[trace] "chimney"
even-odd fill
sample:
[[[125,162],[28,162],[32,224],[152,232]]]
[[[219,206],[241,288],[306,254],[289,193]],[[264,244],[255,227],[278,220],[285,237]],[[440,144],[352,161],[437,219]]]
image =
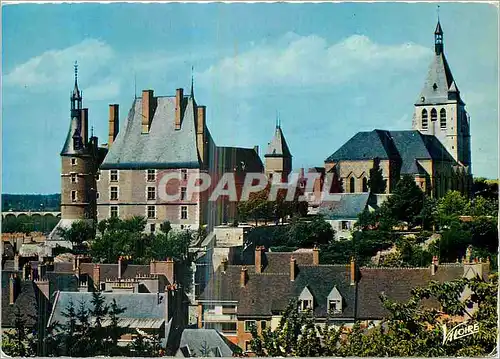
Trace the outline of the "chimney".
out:
[[[40,263],[38,266],[38,275],[39,279],[45,279],[47,270],[47,267],[45,263]]]
[[[100,290],[100,265],[98,264],[94,264],[92,275],[92,277],[94,284],[96,290]]]
[[[262,263],[262,252],[264,251],[264,247],[260,246],[257,246],[255,249],[255,272],[258,273],[262,273],[263,266]]]
[[[168,280],[171,284],[174,284],[175,277],[174,276],[174,262],[172,258],[167,258],[166,265],[166,273],[165,273]]]
[[[183,90],[182,88],[181,88],[177,89],[176,92],[175,113],[175,130],[181,130],[182,112]]]
[[[318,264],[319,266],[319,248],[316,246],[314,246],[313,249],[313,265],[317,266]]]
[[[431,266],[431,275],[433,275],[434,276],[436,272],[438,265],[438,258],[437,256],[433,256]]]
[[[108,143],[108,147],[109,149],[119,132],[119,105],[117,104],[110,104],[109,107],[109,128]]]
[[[206,126],[206,106],[197,106],[197,127],[196,131],[197,135],[197,142],[199,157],[204,165],[207,161],[207,150],[205,134],[206,134],[205,128]]]
[[[9,280],[9,304],[13,305],[15,301],[17,294],[17,290],[16,275],[11,274]]]
[[[118,261],[118,279],[121,279],[122,273],[122,265],[123,261],[122,256],[119,256]]]
[[[258,156],[259,154],[259,146],[257,145],[255,145],[253,149],[254,149],[254,150],[257,154]]]
[[[221,262],[222,266],[222,271],[225,272],[226,272],[227,268],[228,262],[227,258],[224,257]]]
[[[356,281],[356,265],[354,257],[352,257],[350,263],[350,285],[355,285]]]
[[[247,273],[247,268],[248,267],[244,266],[241,268],[240,277],[240,287],[244,288],[246,286],[248,278]]]
[[[18,254],[15,254],[14,259],[14,270],[16,270],[16,271],[20,269],[19,264],[19,259],[20,259]]]
[[[290,259],[290,280],[293,281],[296,279],[296,259],[292,256]]]
[[[86,108],[82,109],[81,110],[81,134],[83,142],[83,144],[85,147],[88,143],[88,109]]]
[[[142,93],[142,134],[149,133],[149,132],[154,112],[154,90],[143,90]]]
[[[47,300],[50,298],[50,281],[47,279],[38,279],[40,280],[36,280],[35,283],[38,288],[43,295],[44,295]]]

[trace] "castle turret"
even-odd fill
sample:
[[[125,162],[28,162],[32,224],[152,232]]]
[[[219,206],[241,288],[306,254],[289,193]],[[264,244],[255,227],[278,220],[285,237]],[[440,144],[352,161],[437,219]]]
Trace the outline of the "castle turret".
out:
[[[271,141],[268,145],[267,151],[265,155],[265,173],[270,179],[277,175],[281,176],[281,181],[287,181],[289,175],[292,169],[292,156],[290,152],[281,128],[281,124],[278,117],[276,124],[275,133]]]
[[[70,125],[64,145],[60,154],[61,158],[61,219],[91,219],[95,218],[96,199],[96,189],[97,153],[94,142],[98,139],[94,138],[89,142],[88,133],[88,109],[82,108],[83,95],[78,86],[78,66],[75,61],[74,69],[75,77],[74,88],[70,97]]]

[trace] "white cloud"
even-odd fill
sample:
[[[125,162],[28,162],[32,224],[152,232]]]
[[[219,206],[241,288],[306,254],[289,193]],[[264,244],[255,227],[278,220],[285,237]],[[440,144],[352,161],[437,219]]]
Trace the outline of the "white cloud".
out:
[[[324,39],[316,35],[304,36],[288,33],[274,45],[263,43],[259,46],[255,45],[245,52],[232,57],[226,57],[199,75],[200,83],[207,86],[216,82],[221,89],[226,90],[266,85],[306,86],[325,84],[340,84],[384,68],[394,70],[411,69],[422,60],[427,60],[431,54],[430,49],[416,44],[384,45],[378,44],[370,40],[367,36],[359,35],[353,35],[335,44],[330,44]]]
[[[67,84],[69,75],[73,69],[72,67],[75,60],[78,60],[79,64],[83,70],[83,79],[91,79],[100,71],[111,63],[115,55],[113,50],[109,45],[102,41],[94,39],[86,39],[78,44],[63,49],[49,50],[17,66],[4,77],[4,85],[11,86],[26,87],[35,90],[42,90],[63,84]]]
[[[94,101],[95,100],[106,100],[116,98],[120,94],[121,84],[120,78],[112,77],[108,77],[103,80],[96,83],[96,84],[89,87],[85,89],[84,95],[86,100]]]

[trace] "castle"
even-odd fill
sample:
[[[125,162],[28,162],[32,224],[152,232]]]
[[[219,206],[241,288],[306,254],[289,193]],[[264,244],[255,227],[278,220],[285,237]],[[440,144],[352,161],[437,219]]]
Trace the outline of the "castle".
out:
[[[203,172],[219,178],[225,173],[234,172],[237,179],[237,186],[241,186],[246,173],[253,172],[265,173],[269,179],[277,175],[284,181],[292,171],[292,156],[279,122],[265,155],[265,167],[259,157],[258,148],[220,147],[215,144],[206,123],[206,107],[197,104],[192,83],[189,95],[180,88],[171,96],[156,96],[153,90],[143,90],[141,97],[135,97],[123,126],[119,125],[119,105],[109,104],[109,129],[108,144],[99,147],[97,137],[88,135],[88,110],[82,108],[83,96],[78,87],[76,66],[75,83],[71,98],[71,121],[65,144],[61,153],[62,168],[61,177],[61,225],[66,226],[72,221],[85,218],[99,220],[115,217],[144,216],[147,220],[147,231],[155,232],[161,223],[168,220],[174,228],[196,229],[203,226],[209,228],[236,218],[236,204],[223,199],[214,202],[208,201],[208,195],[203,193],[191,198],[186,198],[186,182],[189,175]],[[470,137],[470,119],[444,53],[443,32],[439,20],[434,35],[434,53],[423,88],[414,106],[412,130],[402,131],[374,130],[370,132],[359,132],[325,160],[323,173],[335,173],[342,184],[340,192],[369,192],[368,183],[370,169],[376,165],[380,167],[386,183],[385,193],[391,193],[401,175],[412,175],[422,190],[434,197],[440,197],[449,190],[455,189],[467,194],[472,183]],[[166,203],[158,195],[158,184],[166,173],[177,173],[179,181],[174,189],[180,193],[180,200]]]

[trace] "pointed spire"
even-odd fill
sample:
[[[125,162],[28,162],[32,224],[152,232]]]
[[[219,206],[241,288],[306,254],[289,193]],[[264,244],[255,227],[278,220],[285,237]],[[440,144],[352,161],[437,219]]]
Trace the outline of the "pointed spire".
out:
[[[438,15],[438,19],[437,24],[434,35],[435,39],[435,51],[436,55],[440,55],[443,51],[443,31],[440,23],[439,16],[439,4],[437,8]]]
[[[276,112],[276,116],[275,125],[276,129],[280,128],[279,112],[277,110]]]

